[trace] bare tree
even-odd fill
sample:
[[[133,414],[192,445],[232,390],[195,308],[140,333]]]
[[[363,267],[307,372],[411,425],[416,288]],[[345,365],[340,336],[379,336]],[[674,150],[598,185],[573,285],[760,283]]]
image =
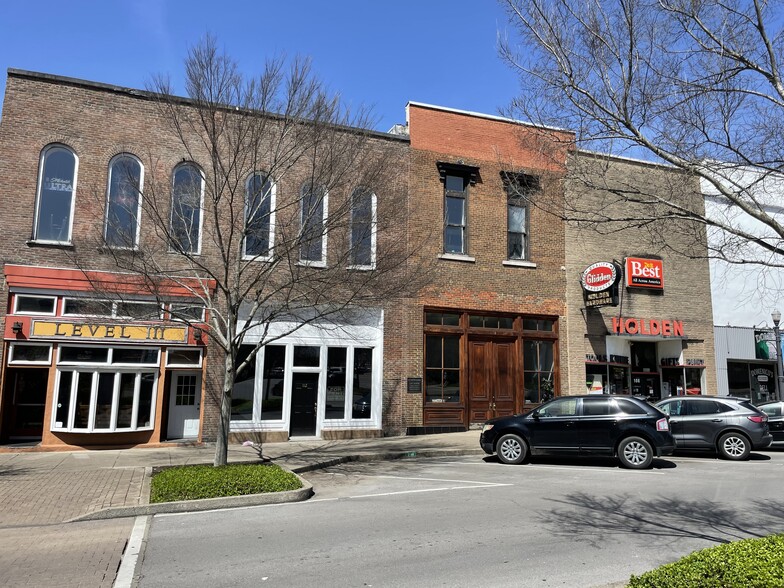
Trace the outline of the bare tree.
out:
[[[502,58],[520,74],[523,91],[510,107],[510,113],[543,124],[574,129],[580,155],[570,160],[570,179],[602,191],[607,205],[597,208],[595,200],[567,199],[563,213],[569,219],[594,225],[598,230],[611,231],[633,224],[657,232],[660,242],[667,243],[665,231],[679,230],[694,235],[694,244],[684,254],[708,256],[732,264],[753,264],[775,268],[784,267],[784,219],[781,196],[784,151],[784,79],[781,72],[784,37],[781,2],[760,0],[503,0],[514,34],[500,40]],[[669,188],[658,181],[655,188],[630,182],[606,172],[612,167],[602,160],[600,153],[630,156],[668,165],[683,173],[672,175]]]
[[[108,233],[133,241],[133,233],[118,226],[137,216],[134,199],[128,211],[117,206],[106,220],[105,249],[119,267],[134,274],[149,293],[164,301],[172,283],[188,289],[193,302],[207,309],[207,326],[188,303],[174,308],[174,317],[204,329],[214,356],[223,359],[215,465],[226,464],[234,380],[254,360],[260,347],[307,324],[330,322],[413,295],[425,282],[429,270],[412,255],[417,249],[407,235],[407,144],[373,131],[367,110],[351,111],[313,75],[307,60],[269,60],[260,76],[251,79],[241,74],[235,61],[221,52],[209,36],[191,50],[184,64],[188,98],[176,98],[167,78],[156,77],[148,89],[165,141],[181,151],[183,162],[174,169],[161,165],[156,145],[151,143],[143,187],[130,166],[124,185],[137,185],[144,228],[138,244],[129,251],[108,242]],[[269,326],[278,320],[294,325],[284,333],[270,334]],[[239,354],[249,332],[254,331],[252,354]]]

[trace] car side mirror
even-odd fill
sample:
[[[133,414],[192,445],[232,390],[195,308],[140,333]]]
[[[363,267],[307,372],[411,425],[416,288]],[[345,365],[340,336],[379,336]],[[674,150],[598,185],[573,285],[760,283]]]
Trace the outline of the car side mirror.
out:
[[[540,415],[539,411],[533,411],[531,415],[534,420],[538,420],[540,419]]]

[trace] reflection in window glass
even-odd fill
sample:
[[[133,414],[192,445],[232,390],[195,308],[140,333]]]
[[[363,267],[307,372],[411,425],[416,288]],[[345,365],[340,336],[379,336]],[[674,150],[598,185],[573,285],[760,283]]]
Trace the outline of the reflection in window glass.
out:
[[[50,363],[50,355],[51,347],[48,345],[26,345],[12,344],[9,362],[46,363]]]
[[[87,429],[89,424],[89,419],[91,402],[92,382],[93,373],[84,373],[76,372],[77,380],[75,408],[74,425],[74,429]]]
[[[427,312],[425,320],[426,324],[434,325],[455,326],[459,326],[459,314],[431,312]]]
[[[131,348],[113,348],[112,364],[128,363],[137,364],[148,364],[157,365],[159,360],[159,348],[153,348],[135,349]]]
[[[326,190],[322,187],[318,187],[307,184],[301,189],[301,219],[302,233],[300,249],[300,257],[301,261],[319,262],[323,261],[324,252],[323,248],[325,236],[324,230],[325,222],[325,210]]]
[[[425,374],[425,401],[438,403],[447,402],[459,402],[460,396],[460,383],[459,336],[445,336],[427,335],[425,345],[425,363],[426,367]]]
[[[198,253],[200,246],[201,212],[204,181],[200,171],[195,165],[186,163],[177,167],[174,173],[173,181],[170,243],[173,250],[189,253]]]
[[[62,371],[60,375],[55,416],[55,428],[67,428],[71,405],[71,389],[74,372],[68,371]]]
[[[353,387],[352,418],[370,418],[372,413],[372,349],[368,348],[354,348],[354,354]]]
[[[122,155],[113,159],[109,170],[109,186],[106,213],[105,240],[109,247],[133,248],[137,246],[138,223],[142,174],[142,166],[137,159],[129,155]]]
[[[60,348],[60,363],[107,363],[109,349],[97,347],[77,347],[65,346]]]
[[[71,238],[71,213],[75,187],[77,158],[69,149],[62,146],[51,146],[44,151],[42,162],[42,169],[38,191],[37,214],[34,238],[38,240],[60,242],[69,242]]]
[[[64,300],[63,315],[94,316],[105,316],[109,317],[113,316],[113,305],[111,301],[91,299],[68,298]]]
[[[253,406],[256,366],[256,359],[254,358],[243,368],[236,374],[232,392],[231,411],[231,420],[253,420]],[[236,364],[239,368],[248,358],[254,349],[254,345],[241,345],[236,358]]]
[[[340,347],[329,347],[327,358],[327,388],[326,392],[325,419],[341,419],[345,418],[346,374],[346,369],[347,349]]]
[[[285,358],[285,346],[277,345],[266,345],[264,353],[264,362],[262,388],[262,420],[282,420],[283,402],[283,393]]]
[[[140,374],[138,407],[137,428],[151,427],[153,419],[153,395],[156,376],[153,372]]]
[[[117,304],[115,316],[125,318],[133,318],[143,320],[159,320],[161,317],[161,307],[156,303],[149,303],[120,301]]]
[[[525,402],[530,403],[536,403],[543,402],[553,397],[554,385],[554,341],[540,341],[524,340],[523,345],[523,357]]]
[[[25,314],[53,314],[55,310],[55,298],[39,297],[33,296],[17,295],[15,296],[16,304],[16,313]]]
[[[270,255],[271,241],[271,230],[273,199],[273,191],[271,179],[258,171],[248,179],[246,186],[246,208],[245,212],[246,232],[244,247],[245,256],[252,257],[258,256],[265,257]]]
[[[539,409],[538,412],[539,416],[543,418],[570,417],[577,415],[577,400],[573,398],[562,398],[554,401]]]
[[[370,191],[363,189],[356,189],[352,195],[351,206],[351,239],[350,264],[354,266],[371,267],[374,262],[373,242],[374,238],[374,203],[375,195]]]
[[[169,348],[167,358],[167,365],[172,366],[180,366],[199,367],[201,364],[201,350],[195,349]]]
[[[99,373],[98,382],[94,427],[96,429],[107,429],[111,427],[111,423],[114,383],[114,373]]]
[[[120,384],[118,396],[117,428],[128,428],[132,427],[133,407],[135,392],[136,375],[131,373],[122,373],[120,376]]]
[[[541,331],[552,332],[554,328],[554,323],[555,321],[547,319],[543,319],[523,318],[523,330],[534,330]]]
[[[318,367],[320,364],[320,347],[316,346],[294,346],[294,361],[293,365],[299,367]]]

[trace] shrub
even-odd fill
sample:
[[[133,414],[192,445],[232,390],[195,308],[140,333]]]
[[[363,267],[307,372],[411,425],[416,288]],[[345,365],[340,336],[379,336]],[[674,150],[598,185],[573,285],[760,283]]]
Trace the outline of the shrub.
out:
[[[627,588],[681,588],[685,587],[716,588],[769,588],[784,587],[784,534],[755,539],[747,539],[697,551],[673,563],[665,565],[639,576],[632,576]]]
[[[206,465],[184,466],[168,468],[152,475],[150,502],[153,503],[232,496],[293,490],[301,488],[301,482],[295,475],[282,469],[278,466],[269,464],[231,464],[226,466],[216,467]]]

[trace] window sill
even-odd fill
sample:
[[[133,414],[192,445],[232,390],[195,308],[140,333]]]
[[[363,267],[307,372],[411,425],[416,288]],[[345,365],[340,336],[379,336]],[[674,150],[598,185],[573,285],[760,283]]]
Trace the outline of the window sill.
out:
[[[52,248],[73,250],[76,247],[70,242],[43,241],[33,240],[29,240],[25,242],[27,246],[31,247]]]
[[[243,255],[242,261],[255,262],[259,262],[266,263],[272,261],[272,256],[253,256]]]
[[[523,260],[504,260],[501,265],[512,267],[520,267],[533,269],[537,268],[537,264],[534,262]]]
[[[326,261],[313,261],[299,260],[296,265],[303,267],[326,268]]]
[[[102,245],[97,248],[98,252],[101,253],[129,254],[139,254],[140,252],[139,248],[137,247],[132,248],[128,247],[115,247],[106,245]]]
[[[475,263],[476,261],[475,257],[463,254],[443,253],[438,255],[438,259],[449,261],[456,261],[466,263]]]
[[[371,271],[375,269],[375,265],[350,265],[345,268],[350,271]]]

